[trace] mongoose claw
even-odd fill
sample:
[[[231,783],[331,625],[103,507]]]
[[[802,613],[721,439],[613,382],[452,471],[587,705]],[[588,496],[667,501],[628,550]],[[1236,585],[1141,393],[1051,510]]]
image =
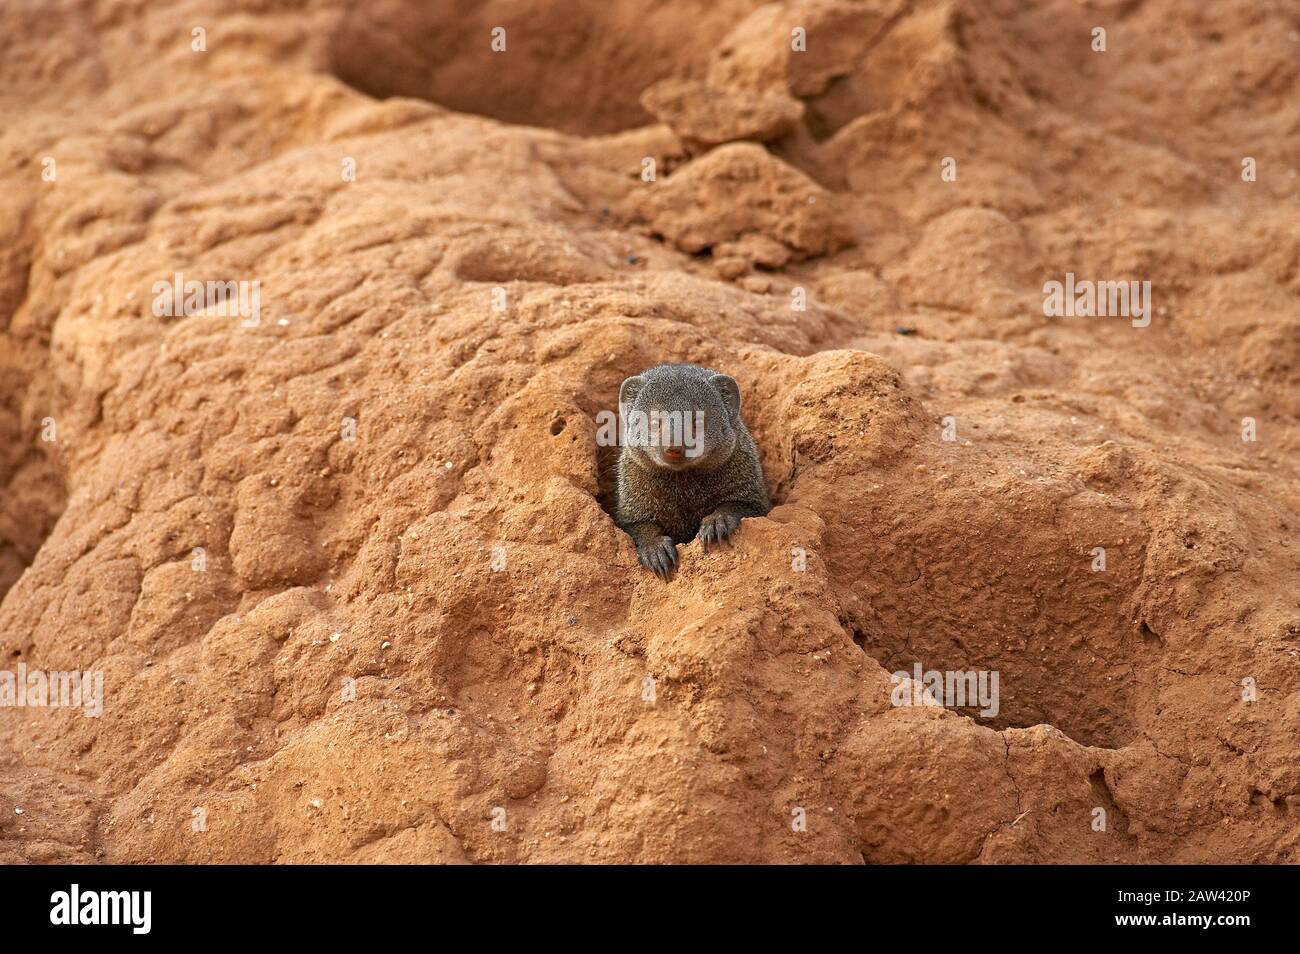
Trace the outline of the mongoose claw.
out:
[[[706,546],[727,540],[738,528],[742,519],[740,515],[727,511],[716,511],[702,519],[698,536]]]
[[[654,572],[662,579],[667,580],[677,565],[677,547],[670,536],[662,536],[655,540],[637,547],[638,557],[643,565]]]

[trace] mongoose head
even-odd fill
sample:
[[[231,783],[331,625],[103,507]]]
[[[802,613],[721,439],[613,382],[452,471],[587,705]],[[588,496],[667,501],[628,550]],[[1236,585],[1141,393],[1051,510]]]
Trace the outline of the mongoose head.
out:
[[[626,379],[620,387],[620,414],[624,428],[624,444],[637,462],[645,467],[673,471],[716,468],[730,459],[735,448],[740,420],[740,397],[738,383],[730,376],[692,365],[661,365]]]

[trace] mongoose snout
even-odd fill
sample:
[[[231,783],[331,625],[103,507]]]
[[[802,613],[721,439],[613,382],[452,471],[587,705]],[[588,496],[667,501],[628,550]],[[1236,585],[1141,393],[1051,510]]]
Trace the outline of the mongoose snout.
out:
[[[623,440],[618,461],[615,522],[633,538],[641,563],[666,580],[677,565],[677,546],[698,537],[707,545],[730,538],[745,517],[762,516],[771,510],[756,446],[742,419],[739,385],[731,376],[694,365],[660,365],[623,381],[619,398]]]

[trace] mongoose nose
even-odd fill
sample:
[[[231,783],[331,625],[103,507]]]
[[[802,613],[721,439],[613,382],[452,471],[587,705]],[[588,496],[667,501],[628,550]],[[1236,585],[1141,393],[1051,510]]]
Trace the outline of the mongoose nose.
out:
[[[663,449],[663,455],[666,460],[672,463],[681,463],[684,459],[684,449],[674,446],[668,446]]]

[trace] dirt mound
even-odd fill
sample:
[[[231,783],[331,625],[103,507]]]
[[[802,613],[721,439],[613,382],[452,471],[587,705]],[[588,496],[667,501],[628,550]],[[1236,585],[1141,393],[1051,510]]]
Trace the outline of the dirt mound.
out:
[[[1300,389],[1300,235],[1296,234],[1300,23],[1287,3],[1022,4],[1008,0],[772,3],[489,3],[467,15],[456,4],[221,3],[201,17],[188,5],[67,1],[53,14],[0,11],[0,325],[0,672],[101,672],[102,715],[66,707],[0,707],[0,861],[1260,862],[1300,860]],[[687,545],[672,584],[645,573],[608,515],[609,455],[595,435],[625,376],[667,360],[703,363],[735,375],[777,507],[716,553]],[[1122,316],[1045,315],[1045,283],[1126,283]],[[928,705],[927,672],[998,674],[998,704]]]

